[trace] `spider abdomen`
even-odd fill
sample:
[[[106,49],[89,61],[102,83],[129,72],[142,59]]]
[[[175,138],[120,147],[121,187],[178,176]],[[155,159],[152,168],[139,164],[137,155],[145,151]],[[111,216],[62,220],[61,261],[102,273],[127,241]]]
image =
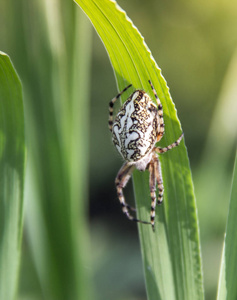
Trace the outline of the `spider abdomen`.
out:
[[[118,113],[114,121],[112,129],[112,139],[117,149],[125,160],[131,162],[136,162],[141,159],[145,157],[153,148],[155,144],[157,135],[158,118],[157,109],[148,95],[144,91],[138,90],[131,95],[121,108]]]

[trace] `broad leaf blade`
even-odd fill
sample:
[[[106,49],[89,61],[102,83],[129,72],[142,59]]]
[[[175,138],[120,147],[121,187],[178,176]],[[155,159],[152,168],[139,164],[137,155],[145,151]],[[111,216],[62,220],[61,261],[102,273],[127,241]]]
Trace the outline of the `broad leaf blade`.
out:
[[[196,208],[190,169],[186,149],[183,142],[180,146],[161,157],[163,175],[165,190],[165,202],[163,207],[157,209],[159,217],[156,228],[156,234],[152,233],[151,226],[139,225],[140,238],[144,263],[147,290],[149,299],[189,299],[203,299],[202,269],[201,264]],[[143,89],[153,96],[147,79],[151,80],[163,105],[166,133],[160,145],[168,145],[175,141],[181,133],[180,124],[165,81],[142,37],[123,11],[118,7],[114,1],[104,0],[76,0],[90,19],[105,46],[110,58],[116,77],[119,91],[132,82],[134,89]],[[150,201],[147,172],[143,173],[134,172],[134,185],[138,210],[138,216],[143,220],[149,220],[150,210]],[[124,101],[131,90],[122,97]]]
[[[0,299],[13,299],[16,291],[19,267],[22,227],[23,184],[25,151],[24,139],[24,121],[22,95],[22,90],[20,81],[16,73],[8,56],[0,51]]]

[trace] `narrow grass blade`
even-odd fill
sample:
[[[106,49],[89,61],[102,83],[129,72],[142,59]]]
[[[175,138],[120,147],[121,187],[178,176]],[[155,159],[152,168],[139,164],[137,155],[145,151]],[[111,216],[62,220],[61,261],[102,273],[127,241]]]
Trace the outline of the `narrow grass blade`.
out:
[[[75,39],[73,58],[72,102],[71,113],[72,120],[71,124],[70,163],[70,176],[71,187],[70,187],[72,202],[71,212],[72,216],[72,225],[76,251],[75,255],[77,260],[78,292],[79,298],[84,299],[92,299],[93,295],[93,289],[90,280],[90,271],[85,269],[85,265],[89,264],[90,260],[88,237],[89,237],[87,214],[88,205],[89,203],[88,199],[89,157],[89,105],[90,83],[90,71],[91,55],[92,31],[89,23],[84,14],[78,10],[76,14]]]
[[[233,300],[237,299],[237,287],[236,283],[237,273],[237,251],[236,253],[237,245],[236,217],[237,211],[237,151],[236,153],[236,157],[234,170],[233,174],[231,195],[229,208],[229,212],[227,222],[226,232],[224,244],[223,251],[221,266],[221,270],[220,274],[218,291],[217,300]]]
[[[183,141],[179,147],[161,156],[162,168],[165,190],[165,204],[157,210],[159,220],[156,227],[155,235],[149,225],[139,225],[139,230],[145,273],[148,299],[178,299],[187,300],[203,299],[202,267],[201,263],[197,217],[193,187],[187,152]],[[88,16],[105,46],[111,61],[117,81],[119,91],[132,82],[133,89],[143,89],[152,95],[148,80],[151,80],[163,105],[166,132],[160,146],[168,145],[175,141],[181,134],[180,123],[166,83],[143,38],[122,9],[117,6],[115,1],[105,0],[75,0]],[[134,172],[134,186],[139,218],[149,221],[150,207],[150,202],[147,172],[143,173]],[[122,101],[126,99],[131,90],[123,94]]]
[[[17,286],[20,257],[22,229],[23,203],[23,189],[24,175],[25,153],[24,124],[23,104],[22,95],[22,89],[20,81],[12,64],[9,57],[0,51],[0,299],[10,300],[14,298]]]

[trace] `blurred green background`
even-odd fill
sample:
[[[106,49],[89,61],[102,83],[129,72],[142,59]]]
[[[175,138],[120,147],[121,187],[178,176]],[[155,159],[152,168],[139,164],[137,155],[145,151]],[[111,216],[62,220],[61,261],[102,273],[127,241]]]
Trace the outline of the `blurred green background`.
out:
[[[10,56],[22,81],[25,104],[25,122],[28,150],[25,199],[25,216],[21,267],[18,299],[77,299],[75,295],[85,295],[83,299],[141,300],[146,298],[140,251],[136,225],[127,221],[121,213],[113,181],[122,162],[112,143],[107,125],[109,100],[117,93],[115,78],[106,51],[91,25],[74,2],[58,0],[18,0],[1,1],[0,20],[0,49]],[[117,3],[124,9],[143,35],[169,86],[183,129],[193,175],[199,218],[206,299],[215,299],[221,254],[229,200],[231,179],[237,136],[237,1],[191,1],[131,0],[121,0]],[[134,202],[131,182],[125,192],[128,202]]]

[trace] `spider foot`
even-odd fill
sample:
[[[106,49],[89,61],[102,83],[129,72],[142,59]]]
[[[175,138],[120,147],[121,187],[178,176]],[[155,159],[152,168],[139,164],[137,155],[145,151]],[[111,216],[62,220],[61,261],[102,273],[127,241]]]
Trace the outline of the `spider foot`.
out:
[[[155,232],[155,224],[152,224],[152,231]]]
[[[134,211],[136,212],[136,208],[133,207],[128,204],[125,204],[125,205],[129,210]]]

